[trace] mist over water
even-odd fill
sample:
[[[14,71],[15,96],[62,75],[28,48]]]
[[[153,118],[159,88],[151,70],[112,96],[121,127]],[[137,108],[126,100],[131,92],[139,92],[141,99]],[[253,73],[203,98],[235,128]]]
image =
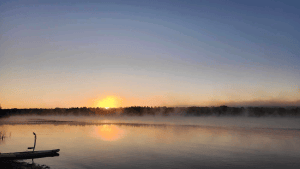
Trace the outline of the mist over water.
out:
[[[300,118],[282,117],[246,117],[188,116],[173,115],[169,116],[71,116],[31,116],[11,116],[0,120],[0,130],[10,133],[11,137],[7,138],[4,143],[0,144],[1,152],[13,152],[24,151],[33,144],[33,132],[37,133],[37,150],[61,149],[59,157],[35,159],[36,164],[44,164],[54,169],[65,168],[154,168],[250,168],[299,168],[300,144]]]
[[[178,169],[188,168],[231,169],[300,168],[300,56],[300,30],[299,32],[300,1],[268,0],[261,1],[257,0],[204,1],[196,0],[126,0],[73,1],[0,0],[0,169],[4,168],[2,164],[4,153],[26,151],[35,145],[35,136],[37,136],[37,146],[35,150],[45,150],[60,149],[59,156],[35,159],[35,163],[48,166],[54,169],[94,169],[98,168],[113,169],[126,168],[133,169],[148,168],[163,169],[167,168]],[[29,164],[32,160],[23,160]]]
[[[300,129],[300,118],[290,117],[262,117],[230,116],[217,117],[217,116],[180,116],[176,115],[164,116],[157,115],[159,116],[75,116],[71,115],[65,116],[34,116],[30,115],[28,116],[11,116],[4,119],[0,119],[0,123],[5,124],[35,124],[46,123],[73,124],[86,124],[84,125],[94,124],[98,125],[105,124],[134,124],[157,125],[170,125],[204,127],[231,127],[254,128],[287,129]]]

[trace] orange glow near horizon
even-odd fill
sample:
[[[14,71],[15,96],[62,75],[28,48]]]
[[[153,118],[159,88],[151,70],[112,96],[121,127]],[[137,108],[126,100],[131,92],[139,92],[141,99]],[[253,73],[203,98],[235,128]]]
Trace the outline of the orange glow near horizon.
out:
[[[95,129],[94,135],[95,137],[99,137],[101,139],[105,141],[115,141],[123,137],[124,135],[124,131],[118,127],[114,125],[105,125],[101,126],[97,126]]]
[[[97,91],[96,93],[102,93],[104,94],[85,95],[82,97],[75,97],[75,95],[55,95],[51,97],[37,99],[34,97],[28,97],[24,98],[16,96],[10,99],[3,99],[6,97],[1,97],[3,93],[0,94],[0,102],[2,109],[7,109],[16,108],[20,109],[25,108],[54,108],[58,107],[62,108],[79,107],[99,107],[108,109],[111,108],[138,106],[148,106],[152,107],[157,106],[178,107],[201,106],[218,106],[222,105],[233,106],[300,106],[300,94],[298,86],[288,90],[282,91],[280,95],[275,92],[271,96],[263,90],[259,92],[252,91],[252,95],[241,89],[237,90],[242,94],[235,94],[234,91],[219,91],[219,93],[214,93],[214,96],[206,95],[191,95],[188,93],[166,93],[141,96],[135,95],[135,96],[111,91],[106,93]]]
[[[105,109],[112,108],[121,107],[122,99],[119,98],[114,96],[108,96],[105,98],[100,100],[97,105],[98,107],[107,108]]]

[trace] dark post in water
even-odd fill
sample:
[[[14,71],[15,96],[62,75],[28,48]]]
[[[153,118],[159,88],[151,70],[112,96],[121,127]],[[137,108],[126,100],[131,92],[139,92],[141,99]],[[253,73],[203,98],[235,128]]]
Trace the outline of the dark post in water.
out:
[[[28,147],[28,149],[33,149],[33,152],[35,150],[36,142],[36,135],[33,131],[33,133],[35,136],[34,147]]]

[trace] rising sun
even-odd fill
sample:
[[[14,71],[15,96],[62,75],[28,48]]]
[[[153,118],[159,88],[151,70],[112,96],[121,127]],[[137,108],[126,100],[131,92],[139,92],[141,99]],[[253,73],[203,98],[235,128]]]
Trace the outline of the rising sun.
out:
[[[100,100],[97,105],[99,106],[97,107],[101,107],[106,109],[113,108],[121,106],[121,99],[117,97],[113,96],[107,96],[107,97]]]

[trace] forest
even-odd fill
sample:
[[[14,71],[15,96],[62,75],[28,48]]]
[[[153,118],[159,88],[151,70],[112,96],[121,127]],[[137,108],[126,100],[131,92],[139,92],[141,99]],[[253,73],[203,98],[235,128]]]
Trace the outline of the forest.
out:
[[[45,109],[41,108],[19,109],[15,108],[11,109],[0,109],[0,117],[7,117],[17,115],[40,115],[44,116],[49,115],[71,115],[80,116],[103,115],[107,115],[112,116],[116,115],[123,116],[141,116],[146,115],[155,116],[159,115],[164,116],[176,115],[185,116],[239,116],[258,117],[275,116],[279,116],[283,117],[285,116],[300,117],[300,107],[229,107],[224,105],[217,107],[167,107],[144,107],[136,106],[121,108],[110,108],[106,109],[97,107],[98,108],[79,107],[63,108]]]

